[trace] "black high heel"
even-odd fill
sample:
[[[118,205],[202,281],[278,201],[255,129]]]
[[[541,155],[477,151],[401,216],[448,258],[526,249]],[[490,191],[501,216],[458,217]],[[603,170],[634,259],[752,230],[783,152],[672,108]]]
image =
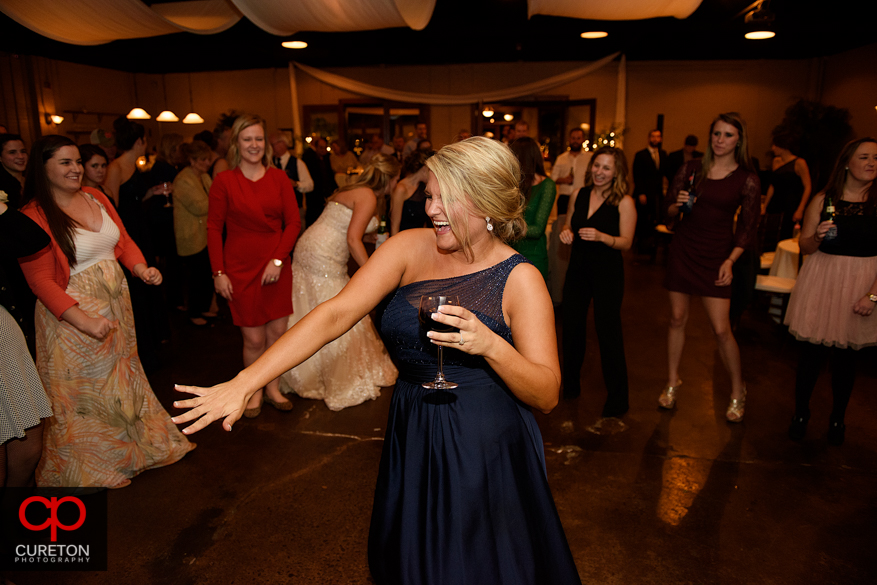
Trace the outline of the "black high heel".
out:
[[[790,424],[788,431],[789,438],[794,441],[799,441],[803,440],[806,434],[806,430],[809,419],[809,416],[805,417],[795,415]]]
[[[845,437],[845,424],[841,422],[832,422],[829,427],[827,439],[829,445],[836,446],[840,446],[844,443]]]

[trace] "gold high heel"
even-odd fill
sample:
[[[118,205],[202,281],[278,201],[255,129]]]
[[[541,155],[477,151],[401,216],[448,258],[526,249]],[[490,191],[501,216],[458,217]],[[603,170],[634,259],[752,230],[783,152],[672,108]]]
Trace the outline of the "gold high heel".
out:
[[[741,399],[731,399],[730,403],[726,412],[726,418],[728,422],[737,423],[742,422],[745,410],[746,390],[746,386],[744,383]]]
[[[676,401],[676,392],[682,384],[682,380],[680,378],[675,386],[666,386],[659,397],[658,403],[661,408],[666,409],[670,409],[674,408]]]

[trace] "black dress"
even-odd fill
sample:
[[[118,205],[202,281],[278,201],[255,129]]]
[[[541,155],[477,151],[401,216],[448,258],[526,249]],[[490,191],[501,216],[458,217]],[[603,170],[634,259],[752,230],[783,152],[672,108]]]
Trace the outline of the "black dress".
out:
[[[402,212],[400,224],[400,231],[417,228],[424,228],[430,220],[425,210],[425,185],[422,181],[410,198],[404,201],[402,207]]]
[[[774,170],[771,175],[771,184],[774,188],[774,192],[767,206],[764,220],[765,224],[763,251],[774,251],[779,241],[793,237],[794,229],[793,216],[799,205],[804,191],[803,183],[795,171],[796,158]]]
[[[438,392],[425,389],[420,384],[433,379],[437,366],[436,347],[430,344],[418,322],[420,295],[443,294],[459,295],[461,304],[474,313],[485,325],[512,344],[511,332],[502,315],[502,297],[509,273],[526,259],[517,254],[490,268],[457,278],[416,282],[397,289],[383,317],[383,331],[400,374],[393,394],[376,489],[369,541],[369,564],[377,585],[488,585],[577,584],[581,583],[547,481],[542,438],[530,408],[518,400],[482,358],[445,348],[445,376],[460,385],[452,391]]]
[[[616,237],[620,236],[620,215],[618,207],[604,201],[591,217],[587,217],[590,205],[590,189],[581,189],[571,221],[574,238],[564,287],[562,308],[563,328],[563,381],[565,398],[576,398],[580,393],[581,370],[586,349],[585,329],[590,302],[594,300],[594,319],[600,348],[601,364],[608,395],[602,411],[602,417],[615,417],[623,415],[629,409],[628,396],[628,378],[622,333],[621,308],[624,291],[624,272],[621,252],[602,243],[582,240],[578,235],[578,230],[589,227]]]

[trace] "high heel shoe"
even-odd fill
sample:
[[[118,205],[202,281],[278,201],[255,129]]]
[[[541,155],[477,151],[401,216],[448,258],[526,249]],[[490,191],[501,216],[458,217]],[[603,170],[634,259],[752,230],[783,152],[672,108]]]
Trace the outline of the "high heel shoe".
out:
[[[272,399],[267,395],[264,397],[264,401],[276,409],[283,412],[287,412],[293,410],[293,404],[291,401],[287,400],[283,402],[279,402]]]
[[[728,422],[735,423],[742,422],[745,410],[746,388],[745,383],[744,385],[741,398],[737,399],[732,398],[726,412],[726,418]]]
[[[788,434],[789,438],[794,441],[800,441],[805,438],[807,425],[809,420],[809,415],[805,416],[801,416],[795,415],[792,420],[789,427]]]
[[[659,406],[664,409],[670,409],[674,408],[676,401],[676,392],[682,384],[681,378],[673,387],[669,385],[664,388],[658,400]]]
[[[836,446],[840,446],[844,443],[845,437],[845,424],[841,422],[831,422],[828,430],[827,441],[829,445]]]

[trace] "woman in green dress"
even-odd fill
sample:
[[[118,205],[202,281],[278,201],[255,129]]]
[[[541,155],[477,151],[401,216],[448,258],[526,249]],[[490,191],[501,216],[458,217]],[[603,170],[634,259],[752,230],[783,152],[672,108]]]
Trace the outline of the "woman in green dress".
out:
[[[525,236],[513,244],[514,248],[538,268],[546,282],[548,281],[548,260],[546,226],[557,195],[555,182],[546,176],[543,163],[542,153],[537,142],[530,137],[522,137],[511,143],[511,149],[519,161],[521,168],[520,190],[524,196],[526,203],[524,218],[527,224],[527,231]]]

